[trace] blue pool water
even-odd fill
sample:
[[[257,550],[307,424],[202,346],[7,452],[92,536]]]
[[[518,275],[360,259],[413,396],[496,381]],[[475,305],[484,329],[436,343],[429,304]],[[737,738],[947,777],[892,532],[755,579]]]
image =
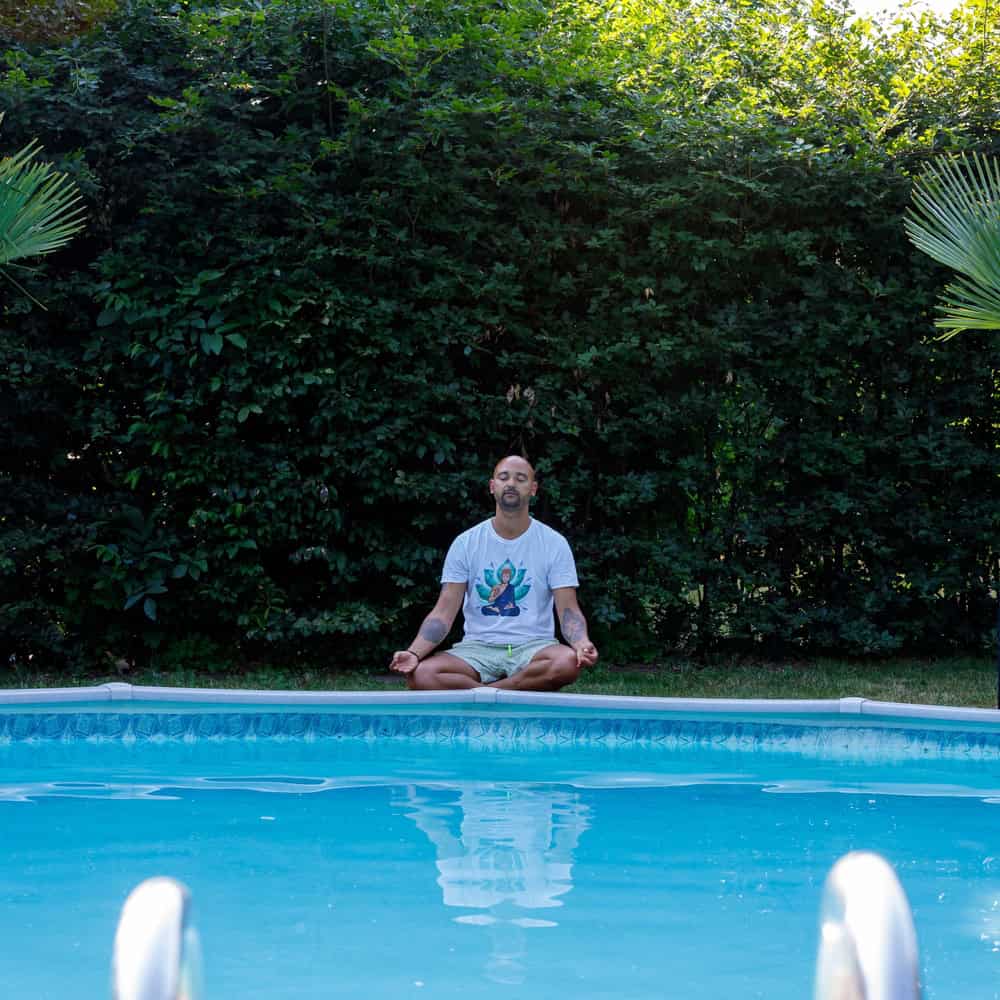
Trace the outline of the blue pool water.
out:
[[[821,884],[834,860],[852,849],[878,850],[894,865],[913,908],[927,1000],[1000,998],[1000,730],[974,726],[902,725],[842,717],[762,718],[601,717],[541,710],[255,711],[148,706],[124,712],[93,708],[3,711],[0,705],[0,964],[6,997],[105,997],[113,932],[126,893],[146,877],[167,873],[191,887],[205,955],[207,997],[467,997],[545,1000],[569,992],[577,998],[796,998],[811,996]]]

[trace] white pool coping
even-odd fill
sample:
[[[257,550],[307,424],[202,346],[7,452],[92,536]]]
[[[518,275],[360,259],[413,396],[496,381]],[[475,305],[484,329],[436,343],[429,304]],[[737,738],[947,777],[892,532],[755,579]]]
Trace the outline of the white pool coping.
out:
[[[626,711],[720,714],[767,714],[871,716],[1000,724],[1000,709],[896,703],[853,697],[820,700],[794,699],[724,699],[672,698],[510,691],[487,687],[455,691],[301,691],[160,687],[114,682],[90,687],[27,689],[0,689],[0,705],[66,705],[74,703],[140,703],[145,702],[202,703],[257,706],[276,705],[319,706],[375,706],[482,705],[535,706],[589,709],[601,712]]]

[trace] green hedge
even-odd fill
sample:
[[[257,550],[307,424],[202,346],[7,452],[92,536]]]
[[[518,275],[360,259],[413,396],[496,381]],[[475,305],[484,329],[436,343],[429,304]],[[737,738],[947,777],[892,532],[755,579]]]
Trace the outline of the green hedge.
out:
[[[998,93],[972,21],[885,34],[826,9],[743,8],[650,6],[658,22],[601,19],[603,5],[392,3],[127,4],[100,29],[55,49],[10,43],[0,97],[10,149],[38,134],[84,190],[91,211],[86,236],[24,281],[46,311],[7,287],[0,340],[0,637],[12,657],[77,667],[121,656],[168,665],[252,660],[377,664],[413,630],[436,593],[439,566],[451,535],[488,511],[485,477],[497,456],[520,450],[536,461],[543,484],[537,514],[571,537],[582,572],[581,598],[598,639],[618,657],[644,657],[671,646],[865,653],[979,647],[989,634],[1000,503],[994,347],[984,334],[935,342],[932,310],[943,276],[908,246],[901,222],[913,173],[936,150],[997,145],[987,122]],[[933,46],[956,52],[948,78],[926,71]]]

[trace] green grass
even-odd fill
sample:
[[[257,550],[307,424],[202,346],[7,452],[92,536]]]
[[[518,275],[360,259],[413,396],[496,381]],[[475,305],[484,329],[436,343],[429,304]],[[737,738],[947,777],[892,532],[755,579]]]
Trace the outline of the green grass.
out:
[[[935,660],[901,658],[883,661],[846,661],[830,659],[776,662],[730,658],[705,665],[685,659],[671,659],[656,665],[600,664],[587,672],[570,690],[581,693],[670,697],[823,699],[856,696],[877,700],[942,705],[996,707],[996,673],[992,658],[955,657]],[[92,685],[115,681],[161,686],[313,690],[403,690],[403,681],[380,667],[372,671],[263,668],[211,672],[179,669],[169,672],[141,670],[63,677],[35,671],[9,672],[0,683],[15,688]]]

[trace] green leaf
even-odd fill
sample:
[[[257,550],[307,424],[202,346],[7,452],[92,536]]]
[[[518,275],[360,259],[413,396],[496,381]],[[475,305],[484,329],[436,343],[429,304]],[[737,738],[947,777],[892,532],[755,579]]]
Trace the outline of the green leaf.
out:
[[[147,597],[143,604],[143,610],[147,618],[153,621],[156,621],[157,615],[157,603],[152,597]]]
[[[217,333],[202,333],[200,339],[201,344],[203,351],[207,354],[212,354],[216,355],[220,354],[223,346],[223,337]]]

